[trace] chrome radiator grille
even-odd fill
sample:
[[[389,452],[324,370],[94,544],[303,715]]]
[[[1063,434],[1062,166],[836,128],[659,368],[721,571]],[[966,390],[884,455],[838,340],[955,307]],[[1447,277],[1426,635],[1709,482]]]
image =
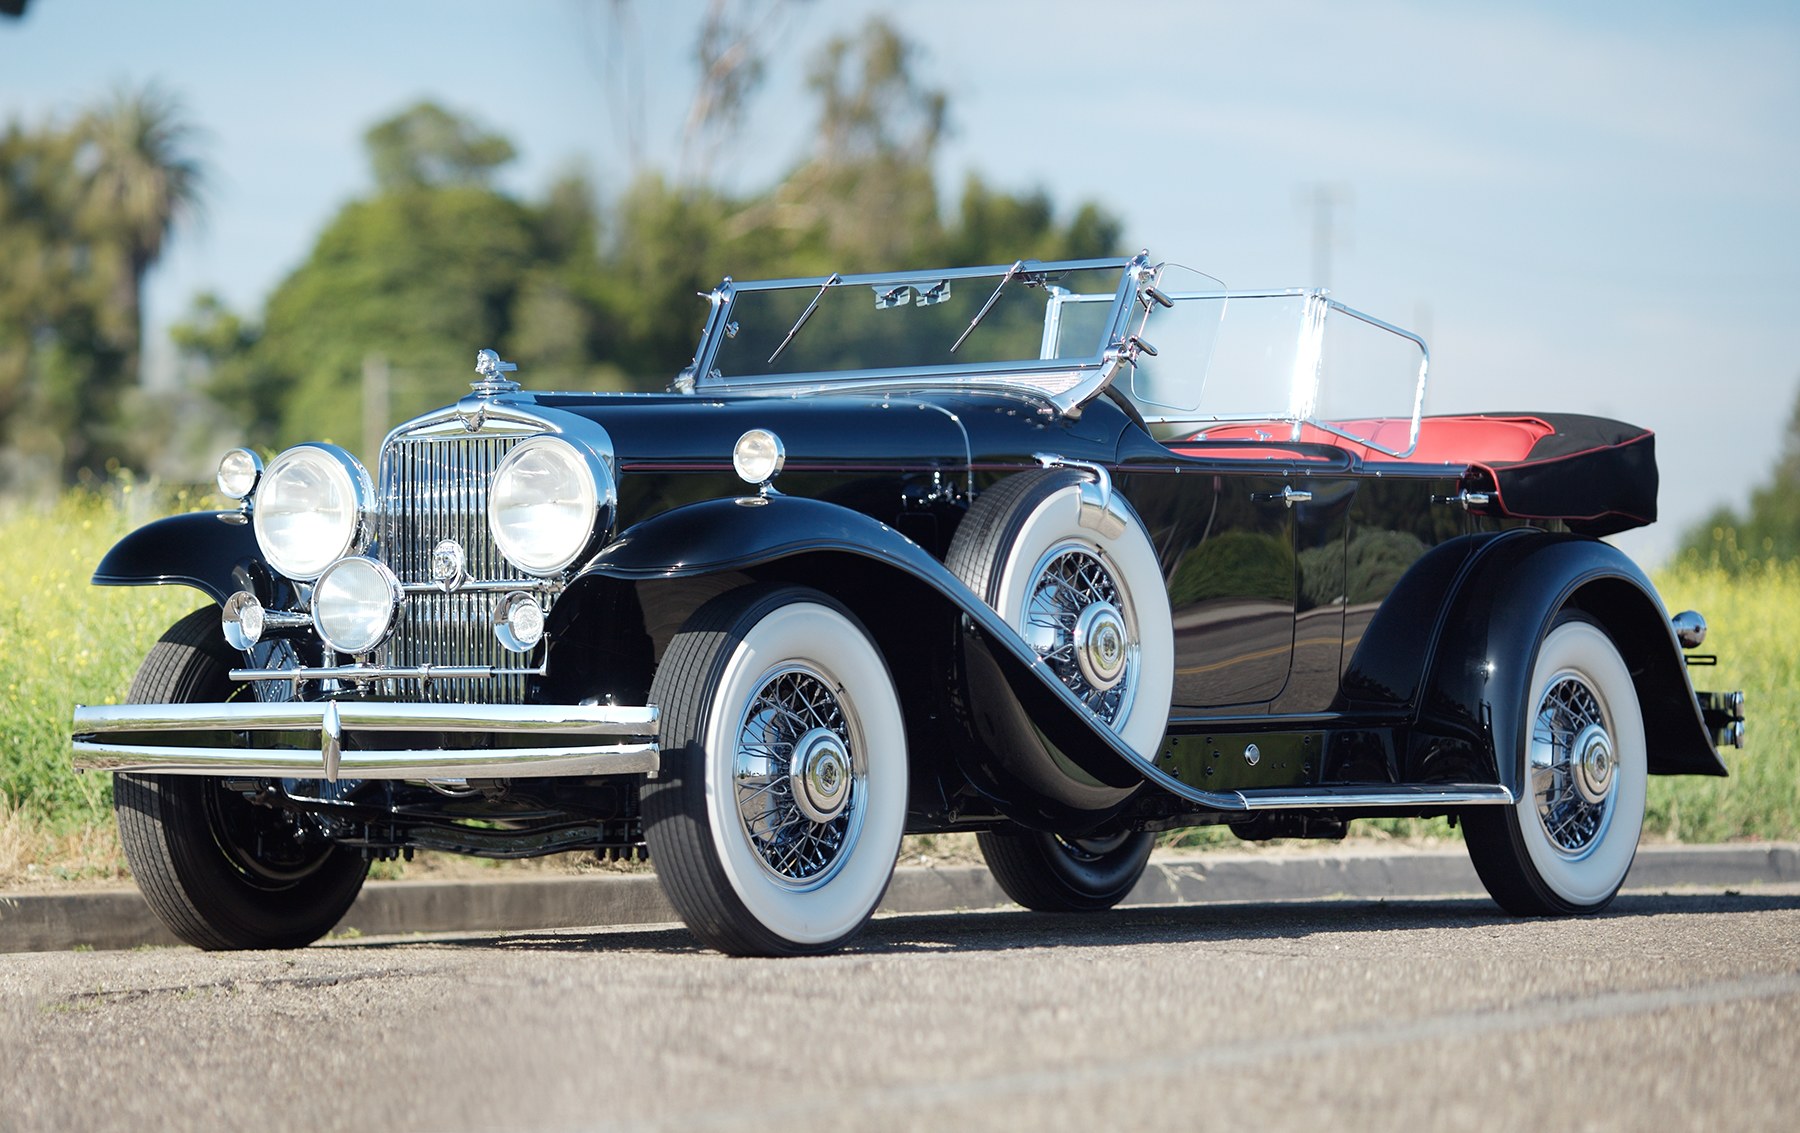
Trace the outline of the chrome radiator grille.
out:
[[[464,549],[467,576],[472,583],[520,578],[494,544],[486,518],[488,484],[504,456],[529,433],[467,433],[457,426],[455,432],[422,431],[391,438],[381,455],[380,557],[404,584],[430,583],[432,551],[442,541],[453,540]],[[390,693],[406,701],[516,703],[524,700],[528,678],[524,673],[540,665],[543,646],[526,656],[506,651],[495,638],[491,614],[501,592],[476,588],[450,592],[408,590],[408,599],[380,661],[391,666],[447,665],[490,666],[512,672],[492,679],[395,680]],[[540,597],[548,609],[550,595]]]

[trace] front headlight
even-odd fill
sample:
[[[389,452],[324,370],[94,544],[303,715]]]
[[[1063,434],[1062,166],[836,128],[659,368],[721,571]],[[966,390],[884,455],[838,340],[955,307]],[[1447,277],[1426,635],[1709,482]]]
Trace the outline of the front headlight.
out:
[[[374,493],[367,471],[349,453],[335,445],[308,443],[284,451],[271,463],[263,475],[257,495],[253,522],[258,544],[271,566],[290,579],[313,580],[340,557],[366,549]]]
[[[493,476],[488,503],[489,523],[498,547],[510,562],[532,575],[552,575],[572,563],[592,542],[603,504],[611,504],[611,479],[603,464],[564,439],[542,434],[522,442],[507,455]]]

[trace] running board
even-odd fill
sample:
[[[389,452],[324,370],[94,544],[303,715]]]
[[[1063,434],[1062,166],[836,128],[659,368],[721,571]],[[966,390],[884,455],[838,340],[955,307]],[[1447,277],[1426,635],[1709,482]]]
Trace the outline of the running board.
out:
[[[1511,805],[1516,800],[1505,786],[1476,784],[1448,784],[1444,785],[1398,785],[1254,789],[1233,791],[1247,810],[1423,808],[1444,806]]]

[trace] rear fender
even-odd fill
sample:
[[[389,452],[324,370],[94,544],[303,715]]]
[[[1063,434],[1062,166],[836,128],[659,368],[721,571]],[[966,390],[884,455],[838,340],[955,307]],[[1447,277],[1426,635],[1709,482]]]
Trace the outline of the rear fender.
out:
[[[1633,677],[1649,741],[1648,770],[1656,774],[1726,774],[1704,724],[1667,616],[1651,583],[1627,556],[1609,545],[1583,537],[1526,531],[1490,540],[1470,561],[1444,610],[1419,697],[1418,720],[1402,774],[1407,782],[1497,781],[1518,794],[1522,784],[1530,678],[1540,642],[1562,610],[1581,610],[1599,622],[1614,639]]]

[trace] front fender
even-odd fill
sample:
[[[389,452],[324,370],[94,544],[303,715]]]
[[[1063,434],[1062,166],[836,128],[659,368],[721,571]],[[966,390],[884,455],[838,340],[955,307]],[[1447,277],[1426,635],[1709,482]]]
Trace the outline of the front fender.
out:
[[[771,496],[750,504],[731,497],[674,508],[628,529],[585,567],[580,577],[600,576],[625,581],[668,579],[747,570],[798,555],[842,553],[902,572],[948,599],[963,617],[964,639],[991,658],[1014,697],[1016,705],[1059,751],[1102,785],[1127,788],[1148,780],[1201,804],[1221,809],[1242,810],[1244,803],[1234,795],[1203,791],[1173,779],[1095,720],[1041,659],[994,611],[930,553],[885,523],[835,504],[802,497]]]
[[[91,579],[92,584],[114,586],[183,585],[198,589],[220,604],[238,590],[253,590],[264,604],[279,602],[278,588],[284,585],[263,562],[251,527],[237,511],[187,513],[157,520],[124,536],[102,559]]]
[[[1519,793],[1522,783],[1531,674],[1541,641],[1563,609],[1579,610],[1599,621],[1613,638],[1630,670],[1644,717],[1650,773],[1726,774],[1703,721],[1666,613],[1652,585],[1635,563],[1614,547],[1585,537],[1533,532],[1493,539],[1469,565],[1449,603],[1424,677],[1414,742],[1408,756],[1407,778],[1424,782],[1450,775],[1483,774]]]

